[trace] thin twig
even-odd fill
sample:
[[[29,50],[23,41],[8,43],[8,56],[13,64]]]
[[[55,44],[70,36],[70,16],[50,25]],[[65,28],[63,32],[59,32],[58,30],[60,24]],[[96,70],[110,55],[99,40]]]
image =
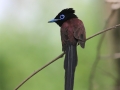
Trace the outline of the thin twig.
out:
[[[36,74],[42,70],[46,67],[54,62],[60,58],[63,57],[64,53],[61,54],[57,57],[45,65],[41,68],[37,70],[37,71],[32,74],[27,78],[20,84],[14,89],[17,90],[27,81]],[[103,33],[112,29],[114,29],[120,26],[120,24],[119,24],[117,25],[116,25],[110,28],[104,30],[93,35],[87,38],[86,41],[98,35]]]
[[[120,27],[120,24],[119,24],[117,25],[116,25],[107,29],[106,29],[95,34],[87,38],[86,40],[88,40],[98,35],[108,31],[114,29],[116,29],[119,25]]]
[[[42,70],[46,67],[54,62],[60,58],[63,57],[64,53],[61,54],[57,57],[42,67],[36,71],[27,78],[19,85],[14,89],[17,90],[27,81],[36,74]]]

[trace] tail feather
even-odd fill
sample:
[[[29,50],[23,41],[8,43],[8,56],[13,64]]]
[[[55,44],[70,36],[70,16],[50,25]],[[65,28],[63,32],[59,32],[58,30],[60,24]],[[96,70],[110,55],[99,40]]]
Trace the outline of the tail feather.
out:
[[[77,63],[77,53],[76,46],[74,45],[69,45],[66,50],[66,54],[64,62],[65,76],[65,90],[73,90],[74,82],[74,76],[75,70]]]

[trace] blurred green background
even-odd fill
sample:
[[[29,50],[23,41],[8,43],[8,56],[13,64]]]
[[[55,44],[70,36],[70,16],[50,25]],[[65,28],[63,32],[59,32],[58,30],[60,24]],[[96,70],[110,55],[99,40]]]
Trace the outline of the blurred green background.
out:
[[[104,4],[105,4],[103,0],[50,0],[52,1],[44,0],[1,0],[0,3],[0,90],[12,90],[26,78],[32,73],[53,59],[57,56],[62,52],[60,33],[60,28],[54,23],[51,24],[47,23],[47,22],[55,17],[62,9],[67,8],[73,8],[76,10],[76,14],[84,23],[86,29],[86,33],[87,37],[88,37],[103,29],[105,23],[104,16]],[[33,77],[22,86],[19,90],[63,90],[64,88],[64,74],[63,63],[64,57],[63,57],[46,68]],[[78,46],[78,56],[79,60],[75,76],[75,79],[74,90],[88,90],[89,86],[89,79],[91,68],[96,56],[96,50],[97,44],[101,35],[87,41],[86,44],[86,48],[84,49]],[[112,79],[108,77],[103,75],[98,68],[98,72],[96,72],[96,76],[94,82],[95,86],[94,89],[97,90],[111,90],[111,88],[113,84],[114,83]],[[103,62],[100,62],[99,66],[107,68],[106,61],[101,61]],[[106,52],[108,51],[103,50]]]

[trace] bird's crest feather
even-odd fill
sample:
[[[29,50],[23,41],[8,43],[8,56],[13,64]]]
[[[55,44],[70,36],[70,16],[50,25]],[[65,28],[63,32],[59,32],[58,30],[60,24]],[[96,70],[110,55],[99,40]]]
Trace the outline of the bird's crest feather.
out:
[[[75,13],[75,9],[74,11],[73,8],[66,8],[68,9],[63,9],[59,14],[63,13],[61,14],[67,14],[72,13],[70,14]]]

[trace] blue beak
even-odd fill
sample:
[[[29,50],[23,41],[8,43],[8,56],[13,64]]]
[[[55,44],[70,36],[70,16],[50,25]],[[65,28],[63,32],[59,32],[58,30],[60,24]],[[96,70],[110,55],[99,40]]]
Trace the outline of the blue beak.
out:
[[[50,23],[55,22],[61,19],[54,19],[47,22]]]

